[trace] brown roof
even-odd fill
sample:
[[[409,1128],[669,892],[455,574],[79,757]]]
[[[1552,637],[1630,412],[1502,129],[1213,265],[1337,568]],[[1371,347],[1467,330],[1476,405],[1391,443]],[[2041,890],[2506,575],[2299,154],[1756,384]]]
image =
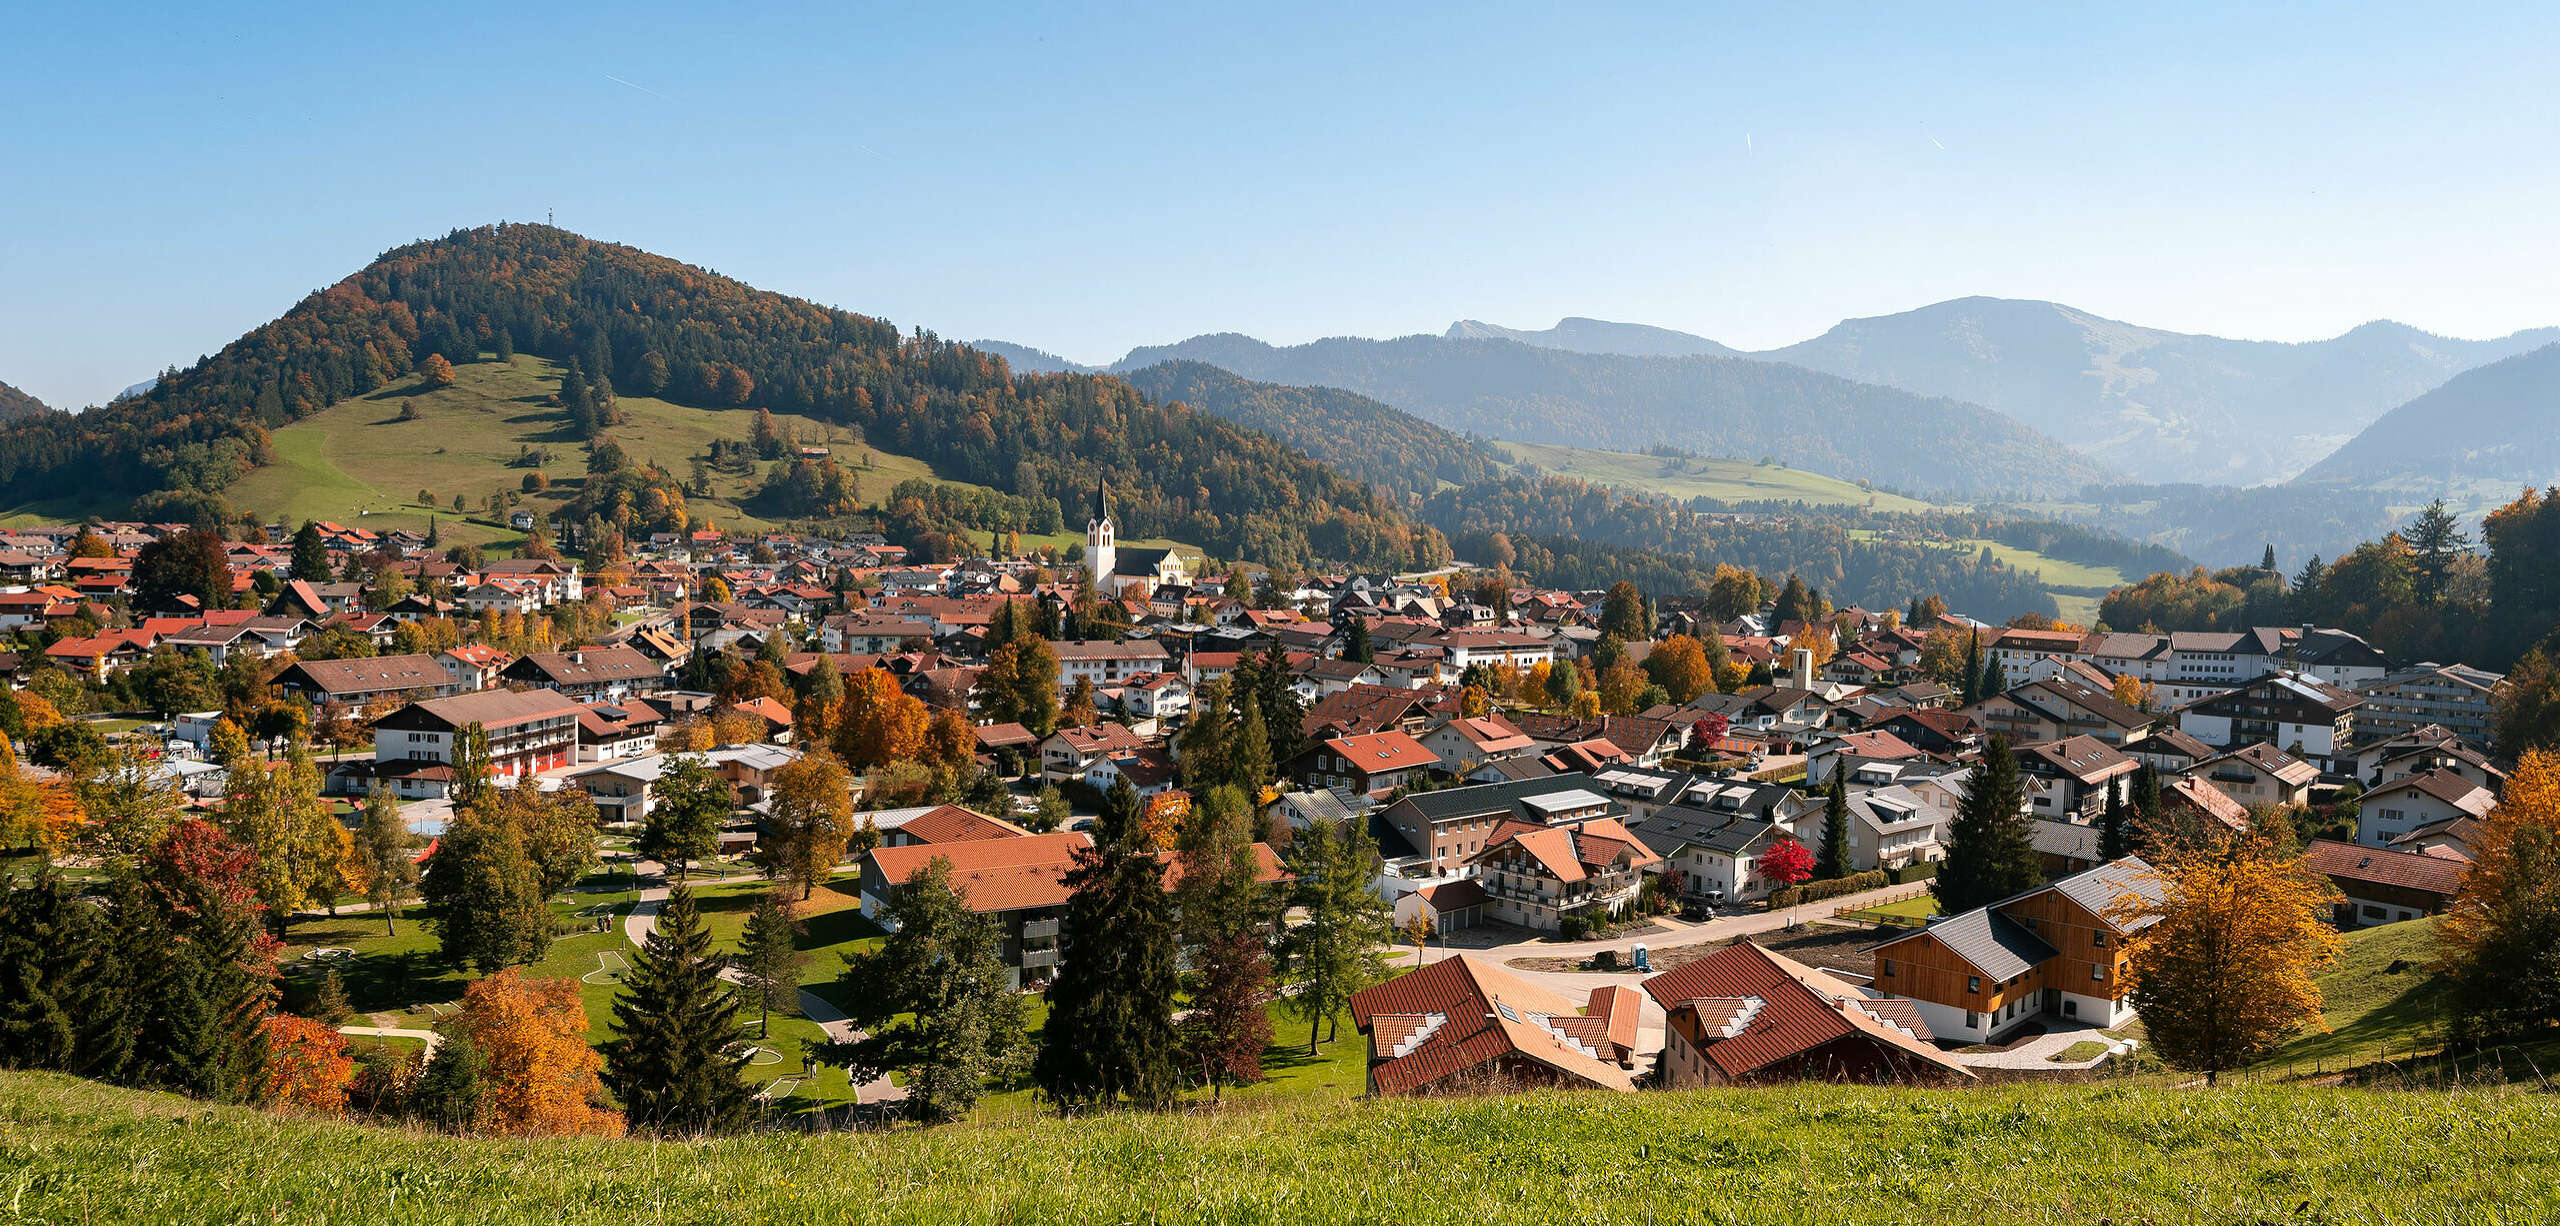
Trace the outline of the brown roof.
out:
[[[1824,972],[1770,952],[1746,941],[1646,980],[1642,986],[1667,1012],[1694,1011],[1705,1035],[1704,1056],[1730,1077],[1743,1077],[1843,1038],[1862,1035],[1895,1049],[1927,1071],[1970,1081],[1973,1073],[1938,1050],[1926,1025],[1917,1025],[1917,1010],[1870,1000],[1856,988]]]
[[[493,690],[417,702],[386,718],[397,727],[422,715],[435,722],[457,729],[476,723],[490,730],[557,716],[573,716],[580,710],[579,704],[549,688],[526,691]]]
[[[1356,1026],[1371,1038],[1371,1084],[1376,1094],[1404,1094],[1499,1059],[1526,1058],[1582,1084],[1624,1091],[1635,1088],[1631,1076],[1574,1033],[1583,1017],[1572,1002],[1541,986],[1469,956],[1460,954],[1354,994],[1350,1001]]]
[[[1399,731],[1384,731],[1366,735],[1336,738],[1325,741],[1325,747],[1351,764],[1352,768],[1370,774],[1388,771],[1426,767],[1437,763],[1438,756],[1410,736]]]
[[[2300,861],[2307,868],[2340,880],[2370,883],[2434,894],[2449,898],[2458,892],[2468,863],[2422,853],[2373,848],[2331,839],[2314,839],[2305,846]]]
[[[1479,859],[1513,842],[1526,851],[1552,876],[1566,885],[1586,879],[1593,869],[1608,866],[1625,853],[1631,867],[1654,862],[1660,857],[1614,818],[1602,818],[1573,825],[1549,827],[1507,821],[1499,825],[1474,858]]]
[[[930,844],[962,843],[987,839],[1020,837],[1028,834],[1022,828],[959,806],[945,804],[909,819],[898,827],[900,833],[917,843]]]
[[[656,660],[627,645],[585,647],[571,651],[530,653],[506,669],[509,674],[554,685],[591,685],[634,680],[662,680],[665,675]]]
[[[971,910],[982,914],[1063,905],[1071,894],[1063,879],[1072,868],[1075,852],[1091,843],[1083,833],[1066,832],[1019,837],[875,848],[868,857],[890,883],[903,883],[935,858],[950,863],[953,888],[963,893]]]
[[[2247,831],[2251,825],[2247,806],[2219,790],[2208,781],[2192,776],[2179,776],[2168,781],[2163,787],[2164,799],[2181,800],[2200,812],[2218,820],[2235,831]]]
[[[2364,804],[2384,794],[2405,790],[2425,795],[2475,816],[2484,816],[2495,804],[2494,797],[2487,789],[2453,772],[2431,769],[2424,772],[2380,785],[2365,795]]]

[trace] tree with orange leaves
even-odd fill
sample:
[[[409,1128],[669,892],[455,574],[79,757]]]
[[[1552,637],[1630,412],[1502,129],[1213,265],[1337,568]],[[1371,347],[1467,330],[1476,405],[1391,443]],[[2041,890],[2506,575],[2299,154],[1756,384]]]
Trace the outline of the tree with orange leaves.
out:
[[[919,758],[925,746],[931,716],[920,700],[897,689],[894,678],[882,668],[863,669],[845,679],[846,695],[840,711],[836,736],[839,754],[850,765],[860,770]]]
[[[443,388],[452,386],[456,378],[452,363],[442,353],[430,353],[421,364],[421,372],[426,385],[433,388]]]
[[[1654,682],[1661,685],[1675,704],[1685,704],[1717,686],[1713,666],[1702,644],[1694,636],[1675,634],[1662,641],[1647,655],[1642,667]]]
[[[966,766],[974,759],[977,744],[973,726],[965,716],[953,709],[944,708],[933,711],[930,717],[924,752],[926,759],[936,764],[957,767]]]
[[[40,848],[51,852],[70,844],[87,815],[71,787],[59,778],[33,778],[22,769],[5,734],[0,734],[0,846]]]
[[[2481,822],[2470,841],[2474,858],[2438,931],[2452,1006],[2454,1038],[2464,1043],[2531,1036],[2560,1027],[2560,969],[2551,952],[2560,948],[2560,753],[2535,748],[2524,752],[2497,805]]]
[[[2152,1045],[2172,1067],[2204,1073],[2210,1086],[2221,1072],[2244,1066],[2305,1025],[2318,1025],[2323,1000],[2315,975],[2334,961],[2344,941],[2328,921],[2336,894],[2327,879],[2264,842],[2242,839],[2183,855],[2153,870],[2158,894],[2128,893],[2109,908],[2116,925],[2137,931],[2117,963],[2117,973],[2130,976],[2131,995]]]
[[[460,1010],[443,1024],[468,1039],[482,1059],[482,1104],[490,1131],[503,1135],[621,1135],[625,1123],[619,1113],[602,1107],[601,1058],[585,1038],[590,1025],[575,979],[524,979],[519,968],[509,967],[468,986]]]
[[[266,1103],[334,1115],[344,1113],[355,1068],[342,1035],[328,1026],[308,1018],[279,1014],[265,1018],[261,1031],[266,1047],[261,1099]]]

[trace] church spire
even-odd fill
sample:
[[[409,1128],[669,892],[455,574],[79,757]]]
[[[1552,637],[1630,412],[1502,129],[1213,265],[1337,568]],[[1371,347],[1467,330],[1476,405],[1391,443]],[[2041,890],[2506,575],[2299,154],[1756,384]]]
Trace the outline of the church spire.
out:
[[[1108,522],[1111,518],[1106,478],[1098,476],[1094,494],[1093,504],[1089,523],[1097,524]]]

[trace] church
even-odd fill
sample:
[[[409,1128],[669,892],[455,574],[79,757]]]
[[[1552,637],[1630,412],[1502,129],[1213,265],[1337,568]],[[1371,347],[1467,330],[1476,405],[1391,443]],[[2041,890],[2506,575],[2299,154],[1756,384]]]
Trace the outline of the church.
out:
[[[1187,586],[1191,581],[1184,560],[1171,549],[1121,549],[1116,543],[1116,531],[1110,508],[1106,479],[1098,479],[1086,531],[1084,562],[1098,593],[1113,598],[1150,593],[1161,588]]]

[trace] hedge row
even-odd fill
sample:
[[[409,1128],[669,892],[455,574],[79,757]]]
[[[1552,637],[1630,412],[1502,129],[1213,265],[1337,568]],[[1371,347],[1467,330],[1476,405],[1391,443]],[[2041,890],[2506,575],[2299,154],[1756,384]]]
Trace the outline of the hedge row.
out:
[[[1781,909],[1881,887],[1893,883],[1890,875],[1882,870],[1871,870],[1834,879],[1811,881],[1797,886],[1785,887],[1772,892],[1768,898],[1771,909]]]

